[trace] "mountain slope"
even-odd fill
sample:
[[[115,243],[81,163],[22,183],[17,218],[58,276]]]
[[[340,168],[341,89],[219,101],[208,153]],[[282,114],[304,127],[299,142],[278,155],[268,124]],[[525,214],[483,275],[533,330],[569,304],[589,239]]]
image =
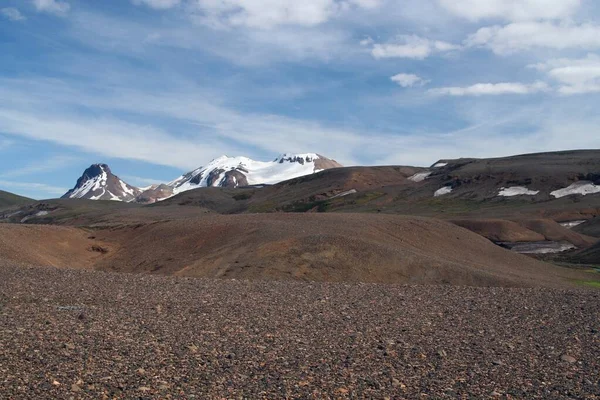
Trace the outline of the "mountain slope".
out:
[[[0,191],[0,208],[22,205],[33,202],[36,200],[31,199],[1,190]]]
[[[246,157],[232,157],[222,156],[212,161],[205,166],[190,172],[169,183],[168,186],[172,187],[175,194],[202,187],[221,187],[232,188],[263,184],[273,184],[300,176],[309,175],[327,169],[341,167],[339,163],[315,153],[305,154],[285,154],[270,162],[255,161]]]
[[[75,187],[67,192],[62,198],[80,198],[94,200],[132,201],[137,196],[142,193],[139,189],[128,184],[112,173],[107,164],[93,164],[88,168],[78,180]]]

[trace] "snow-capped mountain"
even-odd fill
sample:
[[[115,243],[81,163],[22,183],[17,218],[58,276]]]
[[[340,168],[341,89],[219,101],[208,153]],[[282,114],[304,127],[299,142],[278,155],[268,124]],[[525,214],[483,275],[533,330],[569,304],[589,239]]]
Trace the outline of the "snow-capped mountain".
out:
[[[137,196],[141,194],[141,190],[126,183],[112,173],[107,164],[94,164],[85,170],[82,176],[78,179],[75,187],[67,192],[62,198],[80,198],[94,200],[106,200],[123,201],[128,202],[134,200]]]
[[[203,187],[220,187],[235,188],[241,186],[264,184],[272,184],[332,168],[341,167],[337,162],[314,153],[305,154],[285,154],[270,162],[255,161],[246,157],[232,157],[222,156],[212,161],[205,166],[190,172],[167,184],[154,185],[140,189],[128,184],[113,174],[107,164],[95,164],[89,167],[78,180],[76,186],[65,194],[62,198],[81,198],[95,200],[110,200],[130,202],[151,203],[163,200],[185,191]]]
[[[221,187],[234,188],[242,186],[265,184],[274,184],[286,180],[315,173],[327,169],[341,167],[339,163],[315,153],[307,153],[305,154],[284,154],[270,162],[256,161],[246,157],[231,157],[223,156],[213,160],[205,166],[192,171],[167,184],[172,187],[175,194],[202,187]]]

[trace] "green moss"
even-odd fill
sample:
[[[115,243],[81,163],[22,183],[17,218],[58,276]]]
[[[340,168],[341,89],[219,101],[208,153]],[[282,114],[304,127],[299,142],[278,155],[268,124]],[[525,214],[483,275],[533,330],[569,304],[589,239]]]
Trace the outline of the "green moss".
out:
[[[253,204],[249,206],[247,211],[250,213],[264,213],[275,212],[277,207],[275,203],[271,202],[265,202],[263,203]]]
[[[252,193],[240,193],[233,196],[233,199],[237,201],[247,200],[251,198],[252,197]]]
[[[354,204],[361,205],[363,205],[375,200],[376,200],[386,195],[385,193],[381,192],[369,192],[359,196],[359,197],[354,200]]]
[[[575,282],[577,283],[577,284],[585,286],[592,287],[600,289],[600,281],[591,281],[583,280],[579,280]]]

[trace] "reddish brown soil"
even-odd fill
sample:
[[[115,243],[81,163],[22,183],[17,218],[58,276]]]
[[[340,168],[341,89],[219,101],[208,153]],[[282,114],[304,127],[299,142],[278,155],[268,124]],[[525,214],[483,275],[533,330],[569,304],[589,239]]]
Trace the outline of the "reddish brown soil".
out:
[[[75,228],[43,225],[24,225],[0,224],[0,259],[22,262],[34,265],[91,269],[100,259],[104,251],[108,251],[109,245],[90,238],[94,235],[83,230]]]
[[[357,282],[442,284],[482,286],[561,286],[573,281],[594,279],[594,274],[553,266],[500,248],[481,236],[447,222],[426,218],[385,215],[345,214],[287,214],[221,215],[207,214],[183,219],[116,225],[113,221],[109,227],[87,233],[74,228],[34,226],[1,225],[5,243],[0,257],[32,263],[65,267],[78,266],[111,271],[221,278]],[[95,244],[106,251],[90,251]],[[12,229],[20,235],[11,235]],[[29,235],[30,230],[39,234]],[[62,251],[61,245],[69,250]]]
[[[548,241],[566,241],[571,243],[580,248],[586,248],[591,246],[598,242],[598,238],[587,236],[564,227],[552,220],[546,219],[529,219],[513,221],[500,219],[464,219],[451,221],[460,226],[470,230],[495,242],[525,242]]]

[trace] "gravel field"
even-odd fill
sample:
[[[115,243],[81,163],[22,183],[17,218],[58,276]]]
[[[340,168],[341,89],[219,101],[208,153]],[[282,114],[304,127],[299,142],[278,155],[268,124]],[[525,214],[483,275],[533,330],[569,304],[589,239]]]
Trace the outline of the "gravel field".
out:
[[[119,274],[10,265],[0,260],[0,397],[10,399],[62,399],[267,398],[372,398],[381,399],[495,398],[600,399],[600,290],[578,290],[486,288],[218,280]]]

